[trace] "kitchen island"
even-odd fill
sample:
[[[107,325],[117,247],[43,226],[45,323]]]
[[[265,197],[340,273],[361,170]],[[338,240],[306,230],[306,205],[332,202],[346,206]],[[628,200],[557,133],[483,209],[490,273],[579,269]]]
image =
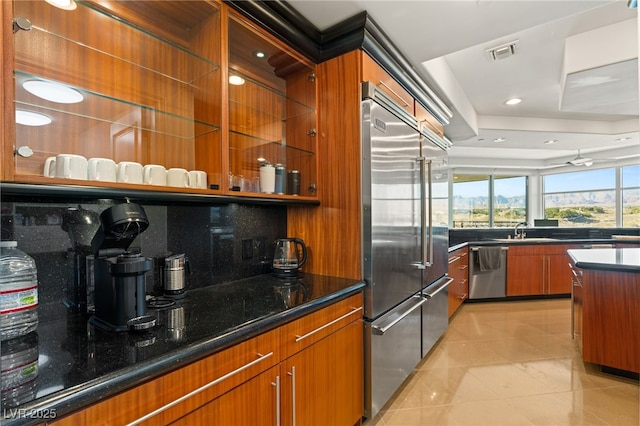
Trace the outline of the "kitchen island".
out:
[[[573,334],[581,348],[584,361],[602,366],[605,369],[619,370],[636,374],[640,372],[640,295],[640,248],[595,248],[593,249],[576,249],[568,250],[574,277],[572,294]]]
[[[3,381],[6,373],[4,363],[10,349],[33,364],[31,379],[17,387],[10,400],[3,401],[3,424],[10,425],[36,424],[56,419],[99,402],[106,402],[129,389],[147,384],[207,359],[268,334],[274,335],[278,343],[279,328],[284,328],[345,302],[361,293],[365,282],[304,273],[299,279],[283,280],[269,274],[189,291],[184,299],[178,300],[171,306],[162,307],[165,300],[150,301],[156,305],[149,312],[158,317],[159,325],[145,333],[110,333],[99,330],[88,324],[86,315],[72,315],[54,322],[42,319],[37,331],[10,345],[3,344]],[[362,317],[362,311],[345,306],[345,312],[331,313],[339,317],[332,325],[354,324],[361,336],[361,323],[355,320]],[[327,327],[306,340],[317,342],[331,327]],[[248,347],[239,352],[253,356],[254,347]],[[115,411],[126,412],[122,406]],[[160,394],[148,396],[160,399]]]

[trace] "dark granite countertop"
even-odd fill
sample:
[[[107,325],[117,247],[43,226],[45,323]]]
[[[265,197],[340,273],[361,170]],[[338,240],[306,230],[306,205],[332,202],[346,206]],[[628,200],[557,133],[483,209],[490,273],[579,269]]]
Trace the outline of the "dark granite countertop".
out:
[[[5,358],[9,356],[38,364],[35,378],[17,387],[3,398],[3,425],[32,425],[47,420],[44,416],[54,414],[59,417],[114,394],[207,356],[361,291],[365,285],[363,281],[309,274],[305,274],[296,280],[282,280],[269,274],[190,291],[173,306],[161,309],[148,309],[150,314],[157,315],[160,324],[143,334],[104,332],[88,324],[86,315],[72,315],[52,322],[42,318],[37,330],[29,335],[2,343],[3,381],[5,377]],[[293,297],[283,297],[283,293],[290,293]]]
[[[452,252],[466,246],[485,246],[508,245],[538,245],[561,244],[579,244],[584,246],[584,248],[591,248],[598,245],[605,244],[614,244],[618,243],[633,244],[637,243],[640,247],[640,242],[636,240],[606,239],[596,239],[592,238],[588,239],[567,239],[545,238],[505,239],[491,239],[476,241],[471,241],[458,244],[449,247],[447,251]]]
[[[595,248],[591,249],[572,249],[567,252],[578,268],[591,269],[625,272],[640,272],[640,248]]]

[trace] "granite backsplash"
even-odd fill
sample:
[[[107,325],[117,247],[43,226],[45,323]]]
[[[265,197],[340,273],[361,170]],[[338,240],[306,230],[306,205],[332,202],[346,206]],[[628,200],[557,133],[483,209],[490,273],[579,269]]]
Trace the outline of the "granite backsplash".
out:
[[[189,259],[191,272],[187,279],[187,290],[199,288],[269,273],[276,239],[286,237],[286,206],[231,204],[209,205],[200,203],[168,204],[155,203],[150,205],[142,204],[150,224],[147,230],[138,236],[131,245],[130,251],[138,251],[145,257],[154,259],[154,269],[146,274],[147,294],[159,295],[163,292],[160,271],[164,265],[164,258],[170,255],[184,253]],[[2,240],[16,240],[19,248],[34,258],[38,269],[39,293],[39,316],[42,320],[55,319],[66,315],[72,305],[69,301],[69,287],[74,285],[74,262],[78,261],[69,234],[62,229],[63,214],[70,208],[80,208],[99,213],[115,204],[113,200],[84,200],[80,203],[56,202],[43,202],[36,200],[6,201],[3,196],[1,223]]]

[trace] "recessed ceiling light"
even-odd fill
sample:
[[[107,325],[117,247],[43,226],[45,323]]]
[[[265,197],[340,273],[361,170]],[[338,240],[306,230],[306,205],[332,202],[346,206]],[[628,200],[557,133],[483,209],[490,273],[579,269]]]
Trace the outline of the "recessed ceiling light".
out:
[[[42,126],[50,124],[52,122],[51,118],[43,114],[29,111],[21,110],[16,110],[16,123],[19,124],[29,126]]]
[[[238,85],[236,86],[242,85],[245,83],[245,79],[244,79],[241,77],[236,75],[233,75],[229,76],[229,83],[232,85]]]
[[[266,58],[268,55],[266,52],[259,50],[255,51],[254,50],[253,56],[257,58],[262,59]]]
[[[516,105],[523,101],[519,98],[513,98],[506,101],[505,104],[510,105]]]
[[[73,0],[44,0],[48,3],[51,4],[51,5],[64,10],[75,10],[77,6],[76,2]]]
[[[493,141],[497,143],[498,143],[506,141],[506,138],[502,138],[503,137],[499,138],[495,138]]]
[[[557,140],[556,140],[550,139],[552,140],[548,140],[543,143],[545,144],[553,144],[557,142]]]
[[[61,84],[51,82],[36,80],[30,80],[23,83],[24,89],[36,96],[52,102],[68,104],[81,102],[84,98],[82,94],[76,90]]]

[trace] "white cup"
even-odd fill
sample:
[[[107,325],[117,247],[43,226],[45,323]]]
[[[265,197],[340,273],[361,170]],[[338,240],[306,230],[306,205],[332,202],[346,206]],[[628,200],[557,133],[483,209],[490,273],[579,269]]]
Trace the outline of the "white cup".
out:
[[[207,175],[205,171],[197,170],[192,170],[188,172],[189,174],[189,187],[193,188],[197,188],[206,189],[207,187]]]
[[[107,158],[90,158],[88,161],[88,179],[92,180],[108,182],[116,182],[116,173],[117,167],[115,161]]]
[[[275,189],[275,167],[270,164],[265,164],[260,167],[259,173],[260,175],[260,192],[265,193],[274,193]]]
[[[151,164],[143,166],[143,182],[146,184],[163,186],[167,186],[167,172],[164,166],[160,165]]]
[[[189,188],[190,177],[189,173],[186,169],[180,168],[169,168],[166,173],[166,184],[169,186],[185,188]]]
[[[116,181],[121,183],[142,184],[143,182],[143,168],[142,164],[135,162],[124,161],[117,164]]]
[[[56,158],[57,157],[53,156],[52,157],[48,157],[45,161],[44,165],[43,174],[46,177],[51,177],[51,178],[55,177],[56,169]]]
[[[58,154],[56,158],[56,171],[55,176],[59,178],[74,179],[81,179],[86,180],[88,176],[87,173],[88,164],[87,160],[84,156],[72,154]]]

